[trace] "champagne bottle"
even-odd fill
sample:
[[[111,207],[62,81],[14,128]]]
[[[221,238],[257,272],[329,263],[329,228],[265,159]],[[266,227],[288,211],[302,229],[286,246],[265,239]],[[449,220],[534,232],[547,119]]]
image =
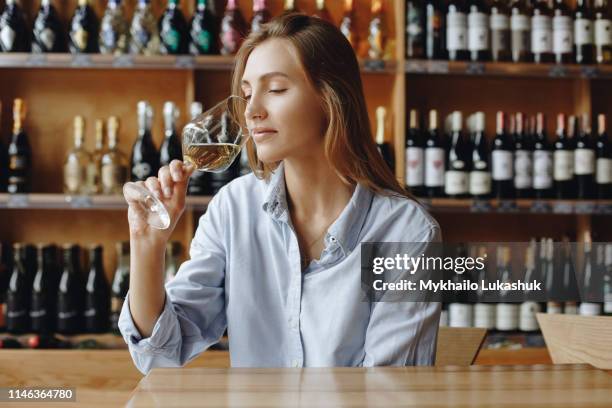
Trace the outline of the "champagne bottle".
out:
[[[25,19],[24,13],[20,5],[18,0],[6,0],[5,8],[0,17],[0,51],[5,52],[28,52],[30,49],[29,35]]]
[[[100,52],[104,54],[120,55],[128,53],[129,41],[129,24],[126,18],[122,3],[122,0],[109,0],[104,15],[102,19],[99,38]]]
[[[212,0],[197,0],[197,5],[190,24],[190,39],[189,50],[192,55],[204,55],[219,54],[219,29],[217,19],[213,11]]]
[[[356,25],[355,9],[355,5],[354,0],[344,0],[344,13],[340,23],[340,30],[347,39],[355,51],[357,51],[359,46],[359,34]]]
[[[160,52],[163,54],[170,54],[175,55],[188,53],[189,39],[189,28],[182,12],[179,6],[179,0],[168,0],[167,7],[159,22],[161,43],[160,44]]]
[[[26,333],[30,328],[29,310],[30,304],[30,291],[29,280],[23,260],[23,245],[16,242],[13,246],[13,269],[9,279],[9,282],[6,294],[6,314],[5,318],[7,331],[15,334]]]
[[[159,154],[153,142],[151,131],[151,127],[153,116],[152,106],[146,101],[140,101],[137,106],[138,116],[138,136],[133,146],[130,163],[131,171],[131,181],[144,181],[149,177],[157,175],[159,168]]]
[[[130,28],[130,53],[134,54],[149,55],[155,55],[159,53],[160,45],[160,41],[157,21],[151,10],[150,0],[138,0],[138,4],[133,16]]]
[[[160,166],[165,166],[170,164],[174,160],[182,160],[182,147],[180,137],[176,131],[176,121],[180,114],[178,109],[174,103],[170,102],[165,102],[164,107],[165,137],[160,150]]]
[[[424,142],[423,135],[419,126],[418,111],[414,109],[410,110],[409,128],[406,139],[405,165],[406,167],[406,185],[410,192],[416,196],[422,196],[424,193]]]
[[[253,5],[253,17],[251,21],[251,32],[256,33],[262,31],[262,25],[270,21],[271,15],[267,5],[266,0],[254,0]]]
[[[387,38],[387,32],[385,16],[384,14],[382,0],[372,0],[372,4],[371,11],[372,17],[370,20],[368,30],[368,57],[371,59],[383,59],[385,55],[385,50]]]
[[[534,194],[536,198],[541,199],[553,198],[553,154],[545,130],[545,118],[543,113],[538,113],[536,117],[536,130],[534,144],[534,154],[533,161],[534,165],[533,176],[533,180]]]
[[[87,183],[87,174],[91,161],[91,157],[87,151],[83,148],[84,138],[84,119],[80,116],[74,117],[74,148],[68,154],[64,166],[64,194],[87,194],[89,190]]]
[[[98,44],[99,28],[99,22],[94,10],[89,4],[89,0],[78,0],[78,5],[72,18],[70,26],[69,39],[69,51],[74,54],[85,53],[97,53],[99,50]]]
[[[117,261],[117,268],[115,272],[111,289],[111,330],[115,333],[119,333],[118,323],[120,314],[129,288],[129,277],[130,255],[129,242],[125,241],[116,243]]]
[[[612,148],[606,130],[606,116],[603,114],[598,114],[598,126],[597,128],[598,134],[596,142],[596,188],[597,198],[602,199],[608,199],[612,198]]]
[[[449,0],[447,8],[446,21],[447,25],[446,30],[446,45],[449,60],[456,60],[463,61],[469,59],[468,44],[468,33],[466,12],[463,0]]]
[[[439,133],[438,126],[438,112],[435,110],[430,110],[429,115],[429,128],[425,143],[425,188],[427,197],[442,197],[444,194],[444,185],[446,154],[444,141]]]
[[[532,47],[531,40],[531,23],[530,18],[531,12],[527,4],[526,0],[513,0],[511,7],[511,18],[510,22],[511,30],[511,39],[512,61],[515,62],[528,62],[532,60],[533,56],[531,52]]]
[[[55,8],[50,0],[42,0],[39,11],[34,22],[33,32],[32,49],[32,53],[52,53],[65,52],[66,40],[63,27]]]
[[[425,5],[425,54],[428,59],[441,59],[445,57],[444,30],[444,19],[443,2],[440,0],[426,0]]]
[[[48,334],[53,332],[55,320],[55,302],[56,304],[54,281],[52,260],[53,251],[53,247],[39,244],[37,248],[37,271],[33,281],[30,312],[31,326],[31,330],[35,333],[44,334]]]
[[[58,290],[58,305],[56,326],[58,333],[65,334],[75,334],[81,332],[82,328],[83,298],[83,285],[81,279],[80,254],[81,254],[79,246],[74,244],[65,244],[63,247],[63,269],[60,280]]]
[[[469,0],[468,7],[468,48],[471,61],[489,61],[491,56],[489,30],[490,12],[489,8],[484,0]]]
[[[548,5],[548,0],[538,0],[535,4],[533,9],[531,31],[531,44],[534,62],[539,63],[549,63],[554,61],[553,50],[552,16],[552,12]]]
[[[490,197],[492,190],[491,169],[489,163],[489,151],[487,143],[487,138],[485,132],[485,114],[482,112],[477,112],[474,116],[474,127],[471,138],[471,160],[472,164],[469,176],[469,194],[473,197],[479,199],[486,199]]]
[[[531,139],[525,130],[524,121],[524,117],[522,113],[516,113],[515,118],[516,126],[514,140],[514,181],[515,193],[517,198],[529,198],[533,197],[533,148]]]
[[[126,155],[118,148],[118,136],[119,122],[116,117],[109,117],[107,126],[109,147],[107,152],[102,156],[101,163],[101,178],[102,192],[105,194],[121,194],[123,186],[127,180],[128,173],[127,160]]]
[[[392,147],[389,142],[385,142],[385,129],[386,117],[387,111],[385,107],[379,106],[376,110],[377,126],[376,137],[376,141],[378,149],[384,160],[387,164],[393,173],[395,166],[393,152]]]
[[[104,333],[108,331],[110,320],[110,288],[106,278],[103,263],[103,249],[101,245],[95,245],[90,248],[90,266],[85,287],[85,308],[84,312],[85,330],[89,333]]]
[[[552,22],[553,26],[553,51],[556,63],[569,63],[573,62],[573,51],[574,33],[573,20],[569,9],[564,0],[555,0],[553,12],[553,18]]]
[[[491,36],[491,46],[492,60],[503,62],[511,60],[511,36],[509,11],[506,0],[494,0],[491,6],[490,24]]]
[[[594,38],[596,57],[597,63],[604,64],[608,64],[612,63],[612,24],[608,0],[595,0],[594,25]]]
[[[590,199],[595,198],[595,147],[592,142],[591,133],[590,122],[588,114],[583,114],[581,124],[576,140],[576,147],[574,155],[574,164],[577,194],[577,198],[582,199]]]
[[[506,117],[504,113],[499,110],[496,117],[496,135],[493,141],[492,152],[492,180],[494,197],[498,199],[510,199],[514,198],[514,185],[513,181],[514,177],[513,172],[513,146],[511,137],[506,131],[505,121]]]
[[[29,193],[31,190],[31,179],[32,153],[27,134],[23,127],[23,123],[26,113],[26,106],[22,99],[18,98],[14,100],[13,111],[14,120],[13,125],[13,135],[8,150],[8,193]]]
[[[87,174],[87,189],[90,194],[98,194],[102,191],[101,180],[101,162],[102,158],[105,153],[104,144],[104,124],[103,120],[99,119],[95,121],[95,149],[91,156],[91,160],[88,167]]]
[[[559,114],[557,118],[557,139],[554,144],[554,170],[553,175],[555,187],[555,196],[559,199],[569,199],[574,198],[574,152],[572,144],[565,131],[565,114]]]
[[[209,181],[210,177],[208,172],[204,172],[196,171],[190,176],[188,183],[188,195],[204,195],[208,194],[209,190]],[[190,107],[190,116],[191,120],[202,114],[203,110],[203,105],[199,102],[193,102]],[[244,152],[247,149],[243,149]]]
[[[238,0],[228,0],[225,12],[221,24],[221,32],[220,36],[221,44],[221,54],[226,55],[232,55],[236,53],[240,47],[247,33],[248,26],[238,6]]]
[[[591,11],[586,0],[577,0],[574,15],[574,51],[577,64],[592,64],[595,60],[595,52],[593,26],[593,18],[591,14]]]
[[[407,0],[406,5],[406,58],[423,58],[425,54],[425,10],[423,2],[418,0]]]
[[[316,9],[314,15],[316,17],[321,18],[321,19],[330,23],[334,24],[333,20],[325,4],[325,0],[316,0]]]

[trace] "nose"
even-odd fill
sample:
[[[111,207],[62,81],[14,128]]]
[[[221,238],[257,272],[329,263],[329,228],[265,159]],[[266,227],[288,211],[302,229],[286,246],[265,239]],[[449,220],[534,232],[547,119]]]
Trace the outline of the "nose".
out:
[[[266,110],[261,102],[260,98],[253,94],[248,101],[246,107],[245,112],[245,116],[248,120],[263,119],[267,116]]]

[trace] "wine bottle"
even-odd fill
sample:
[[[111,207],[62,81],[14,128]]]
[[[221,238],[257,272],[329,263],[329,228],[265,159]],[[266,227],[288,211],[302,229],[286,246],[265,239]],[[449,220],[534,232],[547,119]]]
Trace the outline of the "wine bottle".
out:
[[[344,13],[339,26],[340,30],[345,37],[351,45],[354,50],[357,51],[359,44],[359,35],[356,26],[355,9],[354,0],[344,0]]]
[[[469,59],[468,42],[467,18],[463,0],[450,0],[447,7],[446,22],[446,45],[449,60],[456,60],[463,61]]]
[[[162,16],[159,23],[160,31],[160,53],[175,55],[188,53],[189,39],[189,28],[182,12],[179,6],[179,0],[168,0],[167,7]]]
[[[57,320],[56,322],[57,332],[63,334],[75,334],[81,331],[82,327],[83,297],[83,286],[80,278],[81,274],[80,259],[80,249],[78,245],[72,244],[65,244],[63,247],[63,269],[59,283],[57,299],[58,299]]]
[[[535,197],[539,199],[545,199],[552,198],[553,194],[553,154],[548,139],[545,128],[545,118],[543,113],[538,113],[536,119],[536,128],[534,144],[534,156],[533,184]]]
[[[8,181],[8,170],[9,166],[8,159],[8,147],[4,144],[3,137],[0,137],[0,193],[4,193],[7,191]],[[2,104],[0,100],[0,118],[1,120]]]
[[[6,314],[5,319],[7,332],[17,334],[26,333],[30,328],[30,322],[29,315],[31,288],[29,285],[29,280],[27,271],[23,261],[23,245],[16,242],[13,246],[13,269],[9,279],[9,282],[6,294]]]
[[[181,248],[180,242],[176,241],[172,241],[167,243],[166,247],[165,260],[165,282],[167,283],[171,281],[175,276],[179,268],[179,262],[178,257],[180,256]]]
[[[604,249],[604,258],[603,285],[603,298],[604,302],[603,307],[603,314],[607,316],[612,316],[612,244],[606,243]]]
[[[129,242],[125,241],[116,243],[117,261],[117,268],[115,272],[111,289],[111,330],[115,333],[119,333],[118,323],[120,314],[129,288],[129,279],[130,253]]]
[[[525,132],[524,121],[524,117],[522,113],[515,114],[515,121],[516,125],[514,139],[514,181],[515,193],[517,198],[529,198],[533,197],[533,147],[529,135]]]
[[[326,0],[316,0],[316,9],[314,15],[316,17],[321,18],[321,19],[330,23],[334,24],[333,20],[330,13],[326,6],[325,1]]]
[[[262,31],[262,25],[270,21],[271,15],[267,5],[266,0],[254,0],[253,5],[253,17],[251,21],[251,32],[256,33]]]
[[[425,11],[423,2],[416,0],[407,0],[406,5],[406,58],[423,58],[425,54]]]
[[[90,7],[88,0],[78,0],[78,5],[72,18],[70,26],[69,39],[69,51],[74,54],[85,53],[97,53],[99,50],[98,46],[99,26],[98,19],[92,7]]]
[[[469,185],[468,180],[470,169],[470,161],[468,147],[462,132],[463,122],[462,112],[456,111],[451,114],[450,147],[447,156],[445,178],[444,183],[446,196],[455,198],[463,198],[467,197]]]
[[[532,294],[528,289],[523,292],[523,301],[519,307],[519,330],[523,332],[533,332],[538,330],[539,328],[538,322],[535,315],[540,312],[540,305],[535,300],[531,298]],[[533,281],[536,274],[535,262],[536,240],[532,240],[526,249],[525,258],[525,271],[523,281],[525,282],[529,282]]]
[[[369,43],[368,56],[371,59],[383,59],[385,54],[385,50],[387,38],[387,31],[385,17],[383,9],[382,0],[373,0],[371,11],[372,17],[369,23],[368,32],[368,45]]]
[[[598,124],[597,128],[598,134],[596,142],[596,196],[600,199],[608,199],[612,198],[612,148],[606,130],[606,116],[603,114],[599,114],[597,118],[598,120]]]
[[[490,23],[491,43],[491,48],[492,60],[501,62],[510,61],[512,57],[511,48],[511,37],[509,12],[506,0],[493,0],[491,7]]]
[[[62,24],[54,7],[51,0],[42,0],[39,11],[34,22],[32,45],[32,53],[54,53],[65,52],[65,48],[66,40]]]
[[[129,24],[126,18],[122,4],[122,0],[109,0],[101,22],[99,38],[100,53],[105,54],[120,55],[128,53],[129,49]]]
[[[602,275],[599,268],[599,264],[597,255],[603,256],[603,250],[598,254],[593,254],[593,244],[591,238],[590,232],[587,231],[584,238],[581,268],[582,270],[581,295],[581,302],[579,306],[579,315],[596,316],[602,314],[602,286],[603,284]],[[598,247],[605,248],[602,246],[595,245],[597,251]],[[592,261],[595,255],[595,263]]]
[[[478,283],[477,298],[476,304],[474,306],[474,327],[483,328],[490,330],[494,329],[496,323],[495,314],[496,308],[495,304],[490,302],[491,296],[488,291],[482,290],[489,285],[489,260],[487,256],[487,252],[486,247],[483,246],[479,248],[476,256],[484,260],[483,263],[484,267],[478,270],[476,282]]]
[[[0,16],[0,51],[5,52],[28,52],[30,49],[29,35],[24,14],[18,0],[6,0],[5,8]]]
[[[496,328],[498,331],[509,332],[517,330],[519,323],[519,305],[513,302],[514,293],[508,290],[501,290],[499,296],[501,302],[497,304],[496,313]],[[510,283],[513,281],[511,263],[510,248],[506,246],[501,246],[498,251],[498,279],[503,283]]]
[[[197,5],[190,24],[190,41],[189,50],[192,55],[208,55],[219,54],[219,28],[217,18],[213,11],[212,0],[197,0]]]
[[[393,173],[395,171],[394,158],[391,144],[385,141],[385,128],[387,109],[381,106],[376,109],[377,126],[376,137],[376,141],[378,149],[384,160],[387,164]]]
[[[121,194],[123,186],[127,180],[128,173],[127,160],[126,156],[118,147],[118,136],[119,122],[116,117],[109,117],[107,127],[108,135],[108,149],[101,159],[101,184],[103,194]]]
[[[596,57],[597,63],[604,64],[608,64],[612,63],[612,18],[609,10],[608,0],[595,0],[594,23],[594,38]]]
[[[444,33],[444,18],[443,5],[441,0],[426,0],[425,3],[425,56],[429,59],[441,59],[445,56]]]
[[[484,0],[469,0],[468,7],[468,49],[470,53],[470,59],[473,61],[487,61],[491,60],[491,55],[489,31],[490,10]]]
[[[560,258],[560,270],[562,278],[563,291],[564,295],[563,297],[565,301],[564,308],[564,314],[578,314],[578,309],[577,304],[579,297],[578,286],[576,276],[576,271],[572,254],[572,252],[568,237],[563,237],[562,246],[561,250],[562,254]]]
[[[12,138],[8,150],[8,193],[29,193],[31,190],[31,179],[32,153],[27,134],[23,127],[23,123],[26,113],[26,106],[22,99],[18,98],[14,100],[13,109],[13,117],[14,117]]]
[[[553,51],[552,47],[553,43],[552,20],[551,16],[552,12],[548,5],[548,0],[537,0],[537,1],[533,8],[531,32],[531,45],[534,62],[539,63],[549,63],[554,61]]]
[[[88,167],[90,166],[91,158],[90,154],[83,148],[85,123],[81,116],[74,117],[74,148],[68,154],[64,164],[64,194],[87,194],[89,190],[87,183],[87,177]]]
[[[423,135],[419,126],[419,117],[417,109],[410,110],[409,127],[406,138],[405,164],[406,168],[406,185],[410,192],[416,196],[422,196],[424,193],[424,149],[425,145]]]
[[[517,62],[528,62],[533,60],[533,56],[531,52],[531,23],[530,18],[531,12],[527,4],[526,0],[514,0],[511,6],[511,17],[510,21],[511,31],[511,41],[512,61]]]
[[[474,128],[471,137],[471,160],[472,164],[469,176],[469,194],[476,199],[486,199],[490,198],[492,190],[491,171],[489,163],[489,150],[487,142],[487,138],[485,132],[485,114],[481,112],[474,113]]]
[[[574,51],[577,64],[592,64],[595,60],[595,52],[593,26],[593,16],[586,0],[576,0],[576,8],[574,14]]]
[[[221,32],[220,36],[221,44],[221,54],[226,55],[231,55],[236,53],[240,47],[247,33],[248,26],[238,6],[237,0],[228,0],[225,12],[221,24]]]
[[[595,147],[592,142],[591,133],[590,122],[588,114],[583,114],[576,140],[576,147],[574,155],[574,169],[576,182],[577,198],[582,199],[590,199],[595,198]]]
[[[564,0],[555,0],[553,11],[553,18],[552,22],[553,26],[553,51],[556,63],[573,63],[573,56],[574,31],[573,22],[570,10]]]
[[[50,246],[39,244],[37,248],[37,271],[35,275],[32,288],[30,313],[31,329],[34,333],[46,334],[52,333],[54,329],[55,304],[56,302],[55,294],[54,279],[52,270]]]
[[[87,190],[89,194],[99,194],[101,191],[101,159],[105,153],[104,144],[104,121],[98,118],[95,122],[95,149],[92,153],[90,162],[87,171]]]
[[[151,128],[153,117],[153,113],[151,105],[145,101],[140,101],[137,106],[138,118],[138,136],[133,146],[130,162],[131,176],[131,181],[144,181],[149,177],[157,175],[159,168],[159,154],[154,144],[151,132]]]
[[[474,304],[473,303],[468,295],[468,291],[464,290],[458,290],[448,308],[449,322],[449,327],[472,327],[473,325]],[[468,286],[471,282],[470,275],[467,271],[462,274],[457,273],[453,273],[452,282],[457,285],[461,285],[463,282],[467,282]],[[456,252],[456,257],[460,259],[466,259],[468,254],[465,244],[458,244]]]
[[[188,195],[204,195],[208,194],[209,190],[209,172],[204,172],[196,171],[190,176],[188,183]],[[191,120],[202,114],[203,110],[203,105],[199,102],[192,102],[190,109],[190,116]],[[244,152],[247,149],[243,149]]]
[[[90,248],[90,266],[85,287],[85,309],[84,313],[85,329],[87,333],[104,333],[108,331],[110,320],[110,288],[106,278],[103,263],[103,249],[101,245],[95,245]]]
[[[6,331],[5,315],[6,305],[6,293],[8,285],[9,276],[10,270],[8,262],[8,258],[9,254],[8,250],[8,246],[4,243],[0,241],[0,332]]]
[[[130,54],[155,55],[159,53],[160,43],[158,23],[151,9],[150,0],[138,0],[138,4],[133,16],[130,28]]]
[[[445,161],[445,151],[446,147],[444,142],[439,133],[438,126],[438,112],[435,110],[430,110],[429,115],[429,128],[425,143],[425,185],[426,195],[431,198],[438,197],[442,197],[444,193]]]
[[[565,114],[559,114],[557,118],[557,139],[554,144],[554,154],[553,159],[554,167],[553,176],[555,188],[555,196],[559,199],[569,199],[574,198],[574,151],[571,142],[566,134],[565,127]]]
[[[177,133],[176,128],[176,121],[180,114],[178,109],[174,103],[170,102],[166,102],[164,105],[165,138],[160,149],[160,166],[165,166],[170,164],[174,160],[182,160],[183,157],[182,152],[182,147],[180,137]]]
[[[509,199],[514,198],[513,167],[513,146],[511,136],[506,133],[505,122],[505,113],[498,111],[496,117],[496,135],[493,141],[491,158],[492,164],[492,180],[494,197],[498,199]]]

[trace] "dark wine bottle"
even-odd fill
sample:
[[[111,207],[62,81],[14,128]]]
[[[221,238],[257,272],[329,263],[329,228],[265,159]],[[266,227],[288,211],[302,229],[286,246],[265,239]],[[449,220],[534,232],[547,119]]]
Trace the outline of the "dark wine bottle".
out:
[[[54,291],[54,282],[52,258],[53,252],[49,250],[51,247],[40,244],[37,248],[37,271],[35,275],[32,287],[30,314],[32,332],[36,333],[45,334],[52,333],[55,325],[55,316],[56,294]]]
[[[579,299],[578,283],[577,282],[576,270],[572,253],[571,245],[568,237],[563,237],[561,251],[561,256],[559,259],[559,263],[560,267],[559,270],[562,277],[563,297],[565,301],[564,310],[564,314],[577,314],[577,303]]]
[[[219,54],[219,26],[217,18],[213,11],[213,7],[211,6],[212,0],[197,0],[197,5],[190,24],[190,41],[189,50],[192,55],[208,55]]]
[[[441,0],[425,0],[425,40],[425,56],[429,59],[441,59],[445,57],[444,16],[443,5]]]
[[[4,193],[7,191],[8,181],[8,170],[9,166],[8,159],[8,146],[6,146],[3,140],[4,138],[0,136],[0,193]],[[0,101],[0,118],[1,120],[2,105]]]
[[[519,330],[524,333],[535,332],[539,328],[536,314],[540,312],[540,305],[534,300],[534,291],[526,290],[521,293],[523,301],[520,303],[519,310]],[[536,240],[532,239],[525,252],[525,269],[523,278],[524,282],[532,282],[536,277],[536,263],[535,258],[536,254]]]
[[[612,63],[612,17],[610,13],[608,0],[595,0],[594,21],[594,38],[596,58],[597,63],[604,64],[608,64]]]
[[[535,4],[533,9],[532,20],[531,45],[534,62],[539,63],[549,63],[554,61],[553,51],[552,12],[548,5],[548,0],[538,0]]]
[[[165,166],[170,164],[174,160],[182,160],[182,147],[180,137],[176,130],[176,121],[179,116],[179,111],[175,104],[171,102],[166,102],[164,105],[164,113],[165,137],[160,149],[160,166]]]
[[[425,190],[427,196],[432,198],[437,197],[442,197],[444,194],[444,188],[446,145],[439,132],[438,123],[438,112],[435,110],[430,110],[429,115],[429,129],[426,137],[425,146]]]
[[[530,20],[531,12],[526,0],[514,0],[511,7],[511,17],[510,21],[511,31],[511,41],[512,61],[517,62],[528,62],[533,60],[533,56],[531,52],[531,22]]]
[[[262,31],[262,25],[270,21],[271,15],[267,5],[266,0],[254,0],[253,5],[253,17],[251,21],[251,32],[256,33]]]
[[[603,264],[603,245],[594,244],[591,239],[590,232],[586,231],[585,235],[582,254],[580,296],[581,302],[579,306],[579,314],[586,316],[597,316],[602,314],[602,301],[603,293],[602,289],[603,283],[603,268],[600,269],[599,264]]]
[[[18,98],[14,100],[13,111],[14,120],[13,125],[13,135],[8,150],[8,193],[29,193],[31,190],[31,179],[32,153],[28,138],[23,126],[23,122],[25,118],[26,110],[25,104],[22,99]]]
[[[491,60],[490,38],[489,34],[490,18],[490,12],[489,8],[484,0],[469,0],[468,7],[468,48],[471,61],[487,61]]]
[[[450,145],[447,157],[445,177],[445,194],[452,198],[464,198],[468,196],[469,187],[468,180],[470,169],[469,147],[464,138],[462,130],[463,126],[463,117],[461,112],[456,111],[451,114],[451,122]]]
[[[19,334],[28,332],[30,328],[30,321],[29,314],[31,290],[28,274],[24,261],[23,253],[24,247],[19,243],[13,244],[13,269],[9,279],[9,282],[6,294],[6,317],[5,315],[6,328],[9,333]]]
[[[471,137],[471,160],[472,164],[469,176],[469,194],[476,199],[486,199],[490,198],[492,190],[491,169],[489,163],[489,149],[485,132],[485,114],[482,112],[477,112],[474,116],[474,128]]]
[[[575,197],[574,172],[574,149],[571,141],[566,133],[565,114],[559,114],[557,118],[557,139],[554,144],[554,170],[553,175],[555,187],[555,196],[559,199],[571,199]]]
[[[9,251],[8,245],[0,241],[0,332],[6,331],[5,313],[6,307],[6,297],[7,289],[11,271],[9,263]]]
[[[574,31],[572,15],[565,1],[566,0],[555,0],[553,11],[553,18],[552,22],[553,26],[553,51],[556,63],[572,63],[574,59],[573,56],[573,31]]]
[[[599,114],[597,118],[597,130],[598,134],[596,142],[596,196],[600,199],[612,199],[612,149],[606,129],[606,116],[603,114]]]
[[[586,0],[577,0],[574,15],[574,51],[577,64],[592,64],[595,60],[595,51],[593,27],[593,16]]]
[[[560,258],[559,251],[555,251],[555,245],[552,239],[548,238],[546,241],[546,263],[544,269],[546,300],[547,298],[546,311],[547,314],[561,314],[563,310],[564,291],[562,278],[559,267],[554,260]]]
[[[553,154],[548,139],[545,128],[545,118],[543,113],[538,113],[536,119],[536,127],[534,140],[533,177],[534,196],[539,199],[545,199],[552,198],[553,194]]]
[[[522,113],[517,113],[515,117],[514,152],[514,181],[515,193],[517,198],[533,198],[533,146],[529,135],[525,132],[524,117]]]
[[[82,331],[83,303],[83,285],[81,277],[80,247],[74,244],[65,244],[63,247],[63,271],[61,275],[58,290],[57,301],[57,318],[56,322],[57,332],[63,334],[75,334]]]
[[[149,177],[157,175],[159,168],[159,153],[154,144],[151,132],[151,126],[153,118],[153,112],[150,104],[145,101],[140,101],[137,106],[138,116],[138,136],[132,148],[131,161],[131,181],[144,181]]]
[[[450,327],[472,327],[473,323],[474,305],[472,300],[468,295],[468,291],[462,290],[458,290],[450,303],[448,308],[449,324]],[[467,271],[462,274],[456,273],[452,273],[453,276],[451,280],[455,285],[459,286],[464,282],[469,285],[471,282],[471,278],[470,273]],[[455,256],[458,259],[467,259],[468,252],[465,244],[462,243],[457,246]]]
[[[506,132],[505,120],[506,118],[504,112],[498,111],[496,117],[496,135],[493,141],[491,158],[492,164],[492,174],[493,194],[496,199],[511,199],[515,197],[513,178],[514,180],[513,169],[514,160],[513,157],[513,145],[511,135]]]
[[[78,5],[72,18],[70,26],[69,39],[69,51],[74,54],[87,53],[97,53],[99,50],[98,46],[99,24],[98,18],[90,5],[88,0],[78,0]]]
[[[27,27],[24,13],[20,5],[18,0],[6,0],[5,8],[0,16],[0,51],[5,52],[28,52],[30,49],[30,44],[29,31]]]
[[[42,0],[39,11],[34,22],[33,32],[32,49],[32,53],[57,53],[66,51],[66,40],[62,24],[54,7],[50,0]]]
[[[450,0],[448,3],[446,17],[446,45],[448,57],[449,60],[465,61],[469,59],[470,54],[468,50],[468,33],[466,9],[463,0]]]
[[[129,262],[130,253],[129,242],[125,241],[116,243],[117,261],[117,268],[115,272],[111,289],[111,318],[110,316],[111,330],[116,333],[119,333],[118,323],[120,314],[129,288],[129,274],[130,260]]]
[[[161,42],[160,45],[160,53],[173,55],[188,54],[189,38],[189,28],[182,12],[179,6],[179,0],[168,0],[167,7],[162,16],[159,22],[159,29]]]
[[[416,196],[420,196],[424,195],[424,149],[425,145],[423,135],[419,125],[419,116],[418,111],[414,109],[410,111],[409,124],[409,129],[406,138],[405,164],[406,172],[406,185],[410,192]]]
[[[407,0],[406,5],[406,58],[415,58],[413,59],[423,58],[425,54],[425,4],[419,0]]]
[[[589,115],[583,114],[582,118],[576,138],[576,147],[574,155],[574,171],[576,176],[577,198],[582,199],[590,199],[595,198],[595,147],[592,141],[591,133],[590,120]]]
[[[390,143],[385,141],[385,131],[386,117],[387,111],[385,107],[380,106],[376,110],[377,125],[376,138],[376,142],[378,150],[392,172],[395,172],[395,164],[392,146]]]
[[[511,36],[509,11],[506,0],[494,0],[491,5],[490,27],[491,31],[491,48],[492,60],[501,62],[510,61],[512,57],[511,48]]]
[[[516,292],[508,290],[502,290],[499,294],[500,303],[497,304],[496,313],[496,330],[503,332],[511,332],[518,330],[519,320],[519,306],[516,302]],[[514,281],[511,263],[511,254],[510,247],[506,246],[501,246],[498,251],[498,262],[497,279],[503,283],[509,283]]]
[[[248,30],[248,26],[238,6],[238,0],[228,0],[225,12],[221,24],[221,31],[220,35],[221,47],[221,54],[226,55],[231,55],[237,52],[246,36]]]
[[[103,263],[103,249],[101,245],[95,245],[90,248],[90,268],[85,287],[85,305],[84,314],[85,330],[89,333],[104,333],[108,331],[110,320],[110,288],[106,278]]]

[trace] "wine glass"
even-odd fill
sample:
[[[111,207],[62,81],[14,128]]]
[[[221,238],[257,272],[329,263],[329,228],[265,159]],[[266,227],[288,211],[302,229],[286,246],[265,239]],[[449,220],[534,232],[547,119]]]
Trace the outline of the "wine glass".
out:
[[[192,163],[198,171],[215,172],[222,172],[228,169],[240,152],[250,135],[244,120],[244,113],[247,101],[243,98],[238,96],[230,96],[210,109],[191,120],[184,128],[182,134],[182,143],[183,161]],[[161,201],[147,189],[133,182],[129,182],[124,185],[123,190],[125,196],[130,197],[138,204],[146,215],[148,224],[154,228],[163,230],[169,228],[171,221],[169,213]]]

